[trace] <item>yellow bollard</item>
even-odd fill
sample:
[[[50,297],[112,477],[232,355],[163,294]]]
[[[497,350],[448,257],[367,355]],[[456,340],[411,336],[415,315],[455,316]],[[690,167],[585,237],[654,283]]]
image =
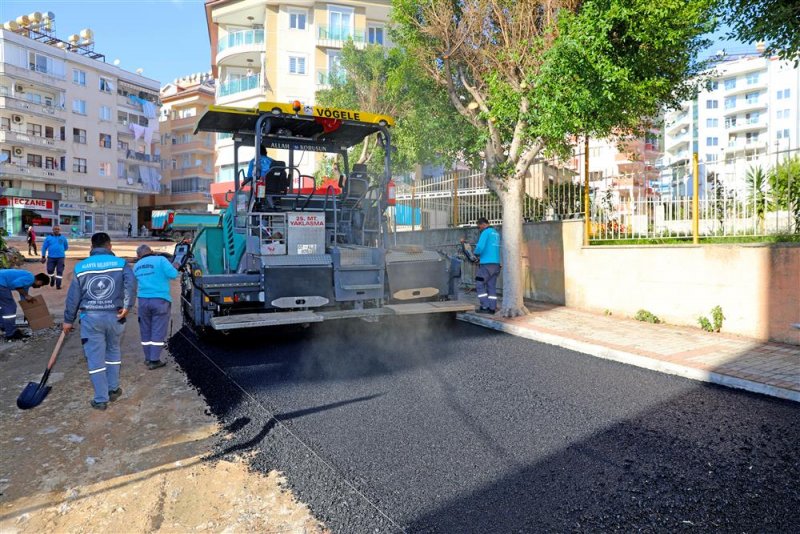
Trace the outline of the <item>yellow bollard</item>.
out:
[[[585,220],[584,227],[584,246],[589,246],[590,240],[590,230],[591,226],[590,213],[589,182],[589,136],[586,134],[584,145],[584,190],[583,194],[584,204],[584,216]]]

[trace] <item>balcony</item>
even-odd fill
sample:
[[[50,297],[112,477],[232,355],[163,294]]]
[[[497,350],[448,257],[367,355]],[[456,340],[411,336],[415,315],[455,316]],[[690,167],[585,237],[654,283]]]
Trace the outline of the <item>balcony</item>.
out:
[[[738,101],[736,106],[730,109],[725,109],[724,115],[727,117],[747,112],[763,110],[767,108],[767,100],[766,96],[763,98]]]
[[[260,74],[253,74],[255,75],[232,80],[218,85],[217,90],[217,98],[223,98],[232,95],[260,89],[262,85],[261,82]]]
[[[256,64],[260,64],[260,53],[265,51],[265,33],[263,29],[252,29],[233,32],[221,37],[218,43],[216,60],[219,65],[225,65],[230,62],[235,56],[237,64],[245,64],[247,59],[252,59]]]
[[[348,40],[352,40],[357,47],[363,47],[366,43],[366,32],[363,28],[354,30],[352,28],[339,26],[333,27],[319,25],[318,30],[318,46],[337,48],[341,48]]]
[[[160,163],[161,159],[159,154],[153,155],[128,149],[127,151],[119,150],[120,154],[124,154],[127,159],[139,162],[150,163]]]
[[[689,118],[688,113],[684,112],[678,115],[666,125],[666,133],[670,134],[688,126],[689,122],[690,122]]]
[[[189,116],[191,117],[186,117],[170,119],[167,121],[164,130],[168,131],[172,131],[183,128],[190,128],[193,130],[199,120],[199,116]]]
[[[346,79],[346,72],[342,69],[331,71],[323,69],[319,69],[317,72],[317,85],[326,87],[330,86],[333,82],[344,83]]]
[[[49,138],[29,135],[25,133],[12,131],[0,131],[0,144],[16,144],[63,153],[66,151],[65,142],[60,139]]]
[[[18,178],[24,178],[38,180],[45,180],[49,182],[55,181],[66,182],[67,178],[65,171],[58,169],[50,169],[42,167],[37,167],[12,163],[2,163],[0,166],[0,175],[3,179]]]
[[[170,154],[173,155],[181,154],[187,152],[200,152],[211,153],[214,149],[213,143],[208,143],[202,140],[193,140],[187,143],[177,143],[169,145]]]
[[[203,178],[213,178],[213,166],[206,166],[202,165],[194,165],[187,167],[180,167],[173,169],[169,169],[165,171],[165,175],[172,179],[196,177]]]
[[[726,126],[726,131],[730,133],[737,133],[751,131],[763,130],[767,128],[767,122],[759,120],[755,121],[741,120]]]
[[[52,119],[61,123],[66,123],[66,117],[64,107],[49,106],[44,104],[39,104],[14,97],[8,96],[0,96],[0,109],[6,109]]]
[[[4,62],[0,62],[0,74],[7,74],[18,78],[22,78],[50,89],[59,85],[59,82],[65,81],[66,77],[64,74],[49,72],[36,67],[35,65],[31,65],[32,68],[26,68]]]

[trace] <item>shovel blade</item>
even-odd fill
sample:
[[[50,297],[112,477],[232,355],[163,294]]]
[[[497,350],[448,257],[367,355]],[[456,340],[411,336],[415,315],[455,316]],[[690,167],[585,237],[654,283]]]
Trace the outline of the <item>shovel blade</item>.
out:
[[[17,399],[17,404],[18,408],[23,410],[33,408],[39,405],[47,395],[51,389],[51,386],[43,386],[39,383],[29,382]]]

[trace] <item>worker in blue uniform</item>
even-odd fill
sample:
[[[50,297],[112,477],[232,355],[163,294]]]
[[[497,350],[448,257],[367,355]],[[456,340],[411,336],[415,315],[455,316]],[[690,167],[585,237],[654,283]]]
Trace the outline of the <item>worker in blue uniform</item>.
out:
[[[109,402],[118,399],[122,392],[119,382],[121,359],[120,341],[124,331],[126,318],[133,305],[135,279],[131,268],[124,259],[113,255],[111,240],[107,233],[93,234],[91,241],[92,250],[89,257],[76,264],[66,300],[63,329],[65,333],[70,333],[76,320],[80,315],[80,335],[94,392],[91,407],[105,411]]]
[[[144,352],[145,363],[150,370],[157,369],[167,364],[160,359],[161,352],[166,342],[167,334],[171,311],[170,281],[178,277],[178,272],[168,259],[161,255],[154,254],[151,248],[146,245],[142,245],[137,248],[137,256],[138,260],[134,267],[134,274],[137,280],[138,314],[142,347]]]
[[[255,179],[260,179],[264,178],[270,169],[273,163],[273,160],[267,156],[267,149],[263,145],[260,147],[259,166],[259,174]],[[256,159],[254,158],[249,162],[247,176],[249,178],[254,178]]]
[[[16,269],[1,269],[0,274],[0,312],[2,319],[2,324],[6,341],[14,341],[26,338],[30,336],[23,333],[16,328],[16,302],[11,292],[16,290],[22,298],[29,302],[33,302],[34,298],[28,293],[29,287],[39,288],[50,283],[50,279],[45,273],[40,273],[35,276],[26,270]]]
[[[497,279],[501,270],[501,243],[500,234],[491,226],[486,218],[479,218],[477,223],[481,233],[474,252],[479,258],[479,266],[475,277],[476,289],[479,301],[479,308],[475,310],[478,313],[495,314],[497,306]]]
[[[62,280],[65,263],[65,256],[69,246],[67,238],[61,234],[61,230],[59,226],[54,226],[52,235],[46,237],[42,246],[42,254],[41,263],[47,263],[47,273],[51,278],[50,282],[51,288],[55,283],[56,289],[60,290],[62,285]]]

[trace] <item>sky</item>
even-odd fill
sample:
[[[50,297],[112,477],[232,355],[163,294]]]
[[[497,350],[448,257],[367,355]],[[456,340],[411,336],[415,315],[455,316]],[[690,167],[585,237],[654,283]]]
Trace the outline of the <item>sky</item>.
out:
[[[68,36],[88,27],[94,31],[95,51],[105,55],[107,63],[111,63],[116,59],[120,59],[119,67],[132,72],[142,67],[144,76],[159,81],[162,86],[178,77],[210,70],[210,49],[203,0],[0,0],[0,23],[36,11],[52,11],[55,15],[56,37],[66,41]]]
[[[203,0],[0,0],[0,23],[36,11],[52,11],[56,16],[56,37],[66,40],[69,35],[88,27],[93,30],[95,37],[95,51],[104,54],[108,64],[119,58],[121,68],[133,72],[142,67],[144,76],[157,80],[163,85],[185,75],[210,70],[210,49]],[[754,51],[754,46],[724,41],[724,30],[714,35],[715,42],[703,56],[708,56],[723,48],[730,54]]]

